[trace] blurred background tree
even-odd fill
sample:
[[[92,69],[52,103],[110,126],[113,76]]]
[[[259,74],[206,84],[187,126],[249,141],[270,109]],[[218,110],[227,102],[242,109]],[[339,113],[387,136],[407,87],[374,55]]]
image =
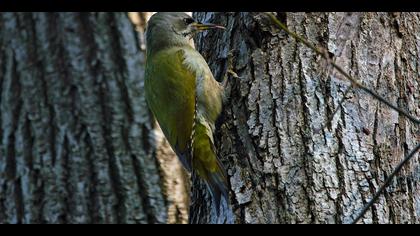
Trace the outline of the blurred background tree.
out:
[[[186,223],[188,214],[187,177],[150,115],[146,106],[143,91],[144,50],[139,43],[147,14],[132,13],[131,17],[138,16],[135,27],[131,22],[127,13],[0,13],[0,20],[0,183],[0,223]]]

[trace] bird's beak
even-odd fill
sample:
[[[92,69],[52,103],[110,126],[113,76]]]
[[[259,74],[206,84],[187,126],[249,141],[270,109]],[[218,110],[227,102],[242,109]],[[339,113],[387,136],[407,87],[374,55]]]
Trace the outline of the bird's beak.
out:
[[[191,24],[194,29],[198,31],[202,31],[212,29],[221,29],[225,30],[226,28],[222,26],[214,24],[208,23],[204,23],[196,22]]]

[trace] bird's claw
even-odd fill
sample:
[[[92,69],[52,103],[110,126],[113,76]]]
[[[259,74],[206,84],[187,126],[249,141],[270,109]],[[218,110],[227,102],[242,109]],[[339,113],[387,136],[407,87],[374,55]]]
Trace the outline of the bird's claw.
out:
[[[237,50],[230,50],[227,57],[227,70],[223,79],[222,83],[221,83],[224,88],[226,88],[228,81],[229,76],[231,76],[236,79],[241,79],[241,77],[234,71],[233,67],[233,62],[235,58],[234,54],[235,53],[233,52]]]

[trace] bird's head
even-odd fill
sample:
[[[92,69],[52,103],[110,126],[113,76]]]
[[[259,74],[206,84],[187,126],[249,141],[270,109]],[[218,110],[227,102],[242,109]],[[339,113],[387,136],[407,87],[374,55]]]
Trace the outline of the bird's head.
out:
[[[153,15],[148,22],[146,32],[146,45],[148,50],[158,50],[166,47],[175,46],[179,46],[190,45],[192,37],[195,33],[206,30],[213,29],[226,29],[222,26],[208,23],[200,23],[195,20],[190,16],[185,13],[181,12],[160,12]]]

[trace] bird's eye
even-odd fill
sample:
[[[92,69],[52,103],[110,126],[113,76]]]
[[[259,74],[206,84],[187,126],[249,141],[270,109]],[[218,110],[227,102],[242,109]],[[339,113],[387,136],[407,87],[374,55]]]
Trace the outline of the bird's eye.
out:
[[[184,18],[184,22],[188,25],[192,24],[194,21],[194,19],[190,18]]]

